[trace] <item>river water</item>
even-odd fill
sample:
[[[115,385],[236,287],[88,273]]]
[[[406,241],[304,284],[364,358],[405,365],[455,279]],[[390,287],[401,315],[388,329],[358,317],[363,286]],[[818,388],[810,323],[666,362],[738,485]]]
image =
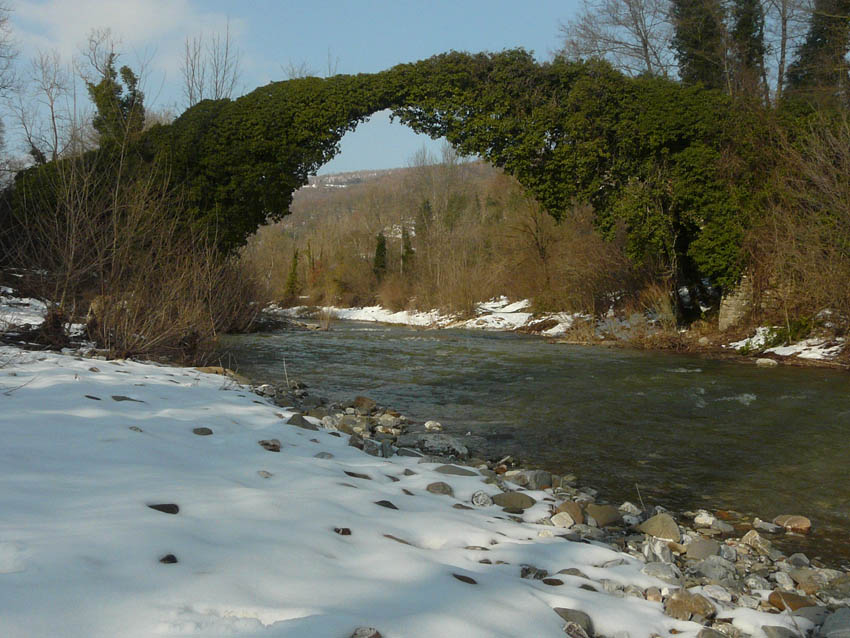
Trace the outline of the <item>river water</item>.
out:
[[[609,500],[639,502],[638,490],[646,505],[660,504],[672,509],[732,509],[768,520],[781,513],[803,514],[812,519],[816,532],[801,545],[810,557],[820,556],[830,563],[850,563],[850,375],[842,371],[781,367],[771,369],[665,353],[551,344],[537,337],[466,330],[427,330],[339,321],[325,332],[304,331],[228,337],[225,343],[231,366],[256,381],[281,381],[285,373],[308,384],[312,391],[333,401],[365,395],[416,420],[438,419],[449,433],[484,437],[487,455],[512,454],[529,467],[541,467],[560,474],[573,473]]]

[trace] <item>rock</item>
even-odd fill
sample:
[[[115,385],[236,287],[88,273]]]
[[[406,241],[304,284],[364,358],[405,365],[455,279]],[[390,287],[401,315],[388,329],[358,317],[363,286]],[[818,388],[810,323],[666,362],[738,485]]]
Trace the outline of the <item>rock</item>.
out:
[[[758,530],[765,532],[774,534],[779,532],[783,530],[781,526],[776,524],[761,520],[760,518],[756,517],[753,522],[753,527]]]
[[[710,556],[699,563],[694,568],[695,573],[704,576],[710,583],[717,584],[731,584],[735,582],[737,574],[735,565],[719,556]]]
[[[494,504],[493,498],[485,492],[480,490],[473,493],[470,500],[472,504],[478,507],[488,507]]]
[[[554,578],[545,578],[541,580],[545,584],[549,586],[560,586],[564,584],[562,580]]]
[[[702,593],[711,599],[722,602],[726,602],[728,603],[732,602],[732,594],[726,589],[718,585],[710,584],[703,587]]]
[[[822,625],[830,613],[826,607],[818,606],[812,606],[810,607],[802,607],[792,612],[792,615],[802,617],[810,621],[817,626]]]
[[[772,575],[773,578],[778,586],[784,590],[788,591],[792,591],[795,589],[795,585],[794,581],[789,574],[779,571]]]
[[[331,452],[322,451],[313,456],[315,457],[313,458],[324,459],[330,459],[334,458],[334,456]]]
[[[265,470],[259,470],[257,473],[259,476],[265,479],[271,478],[273,475],[272,473]]]
[[[717,520],[714,515],[704,510],[700,510],[694,518],[694,525],[701,527],[711,527],[713,523]]]
[[[826,578],[817,570],[809,567],[799,567],[791,570],[788,574],[802,591],[807,594],[811,595],[815,593],[827,584]]]
[[[344,472],[347,476],[363,480],[372,480],[372,477],[369,475],[364,473],[360,473],[352,471],[344,470]]]
[[[163,513],[174,515],[178,514],[180,510],[179,506],[177,504],[170,503],[166,504],[148,504],[147,506],[150,508]]]
[[[398,508],[391,502],[387,500],[380,500],[376,502],[375,503],[375,504],[385,508],[396,510],[398,510]]]
[[[638,517],[642,515],[643,511],[635,505],[630,502],[626,501],[620,505],[618,509],[622,514],[626,514]]]
[[[301,428],[311,430],[318,430],[318,426],[308,421],[301,413],[295,413],[287,419],[286,424],[292,425]]]
[[[643,545],[642,552],[648,562],[658,562],[669,563],[673,562],[673,554],[669,546],[670,541],[649,537]]]
[[[829,604],[840,605],[847,605],[850,600],[850,574],[845,575],[831,580],[826,587],[821,590],[819,596]]]
[[[686,555],[687,558],[693,560],[701,560],[719,554],[720,548],[720,544],[713,540],[700,538],[692,542],[687,546]]]
[[[571,529],[571,532],[574,532],[578,534],[583,538],[593,540],[602,540],[606,537],[606,533],[602,530],[598,528],[589,526],[590,525],[576,523]]]
[[[550,472],[543,470],[528,470],[524,472],[526,479],[526,486],[532,490],[542,490],[552,487],[552,476]]]
[[[208,436],[213,434],[213,432],[210,428],[206,427],[197,427],[192,430],[193,434],[201,436]]]
[[[575,523],[574,519],[566,512],[559,512],[550,518],[551,522],[554,526],[564,528],[568,528],[572,527]]]
[[[493,502],[497,505],[504,508],[516,508],[522,510],[526,509],[532,506],[536,503],[535,499],[525,493],[514,491],[510,491],[497,494],[492,498]]]
[[[431,493],[436,494],[442,495],[455,496],[452,487],[447,483],[440,481],[438,482],[434,482],[427,485],[426,490]]]
[[[260,446],[269,451],[274,452],[280,452],[281,446],[281,442],[277,439],[273,439],[269,440],[262,440],[258,442]]]
[[[470,577],[465,575],[460,574],[452,573],[452,576],[458,580],[465,583],[474,585],[477,584],[477,581]]]
[[[671,563],[666,563],[657,562],[648,564],[640,570],[645,574],[658,579],[666,583],[677,585],[681,583],[682,577],[682,573],[676,565]]]
[[[254,392],[262,396],[274,397],[276,393],[274,386],[267,384],[263,384],[254,388]]]
[[[645,590],[644,596],[646,600],[651,602],[662,603],[663,597],[660,589],[656,587],[650,587]]]
[[[811,521],[806,517],[798,515],[780,515],[773,519],[773,523],[782,527],[791,532],[802,534],[808,534],[811,529]]]
[[[467,476],[479,476],[478,472],[467,468],[454,465],[442,465],[434,469],[436,472],[448,475]]]
[[[160,558],[158,562],[165,564],[174,564],[178,563],[177,557],[173,554],[169,553]]]
[[[744,584],[751,590],[767,590],[771,589],[770,583],[766,579],[761,576],[754,574],[752,574],[745,579]]]
[[[599,527],[604,527],[622,522],[622,516],[618,508],[612,505],[600,505],[593,503],[589,503],[584,510],[586,514],[593,517]]]
[[[144,431],[139,427],[137,426],[129,426],[128,430],[129,429],[132,431],[140,433]]]
[[[699,594],[693,594],[683,589],[679,589],[670,595],[664,604],[664,612],[669,616],[676,619],[685,621],[689,620],[694,616],[705,619],[711,619],[716,613],[716,608],[713,603],[703,596]]]
[[[711,529],[716,530],[722,533],[726,534],[730,534],[734,532],[734,527],[730,524],[718,519],[717,519],[711,524]]]
[[[427,454],[438,456],[452,456],[460,458],[467,458],[469,454],[468,448],[455,437],[441,433],[418,433],[420,434],[403,435],[398,438],[397,443],[398,447],[410,447],[418,449]]]
[[[566,623],[574,623],[580,627],[588,635],[592,636],[594,633],[594,626],[592,620],[588,614],[579,610],[557,607],[559,608],[554,608],[555,613],[559,615]]]
[[[338,534],[343,536],[347,536],[351,535],[351,532],[350,528],[346,528],[343,527],[339,528],[334,528],[334,532]]]
[[[548,571],[531,565],[522,565],[521,568],[520,577],[524,579],[538,580],[542,580],[548,576]]]
[[[664,513],[659,513],[646,521],[637,527],[638,530],[651,536],[664,539],[671,540],[677,543],[681,541],[681,535],[677,524],[673,518],[668,514]]]
[[[764,633],[766,638],[799,638],[800,634],[783,626],[764,625],[760,628]]]
[[[753,548],[760,554],[768,556],[775,555],[776,550],[774,550],[771,543],[767,540],[760,536],[758,532],[754,530],[749,530],[741,539],[741,543]]]
[[[568,622],[564,625],[563,630],[564,634],[570,638],[590,638],[589,634],[579,625],[573,622]]]
[[[394,455],[396,450],[390,441],[386,440],[382,440],[380,447],[380,456],[384,458],[389,458]]]
[[[364,449],[364,439],[359,435],[354,433],[349,436],[349,445],[358,449]]]
[[[565,501],[559,505],[555,512],[558,513],[564,512],[570,515],[576,524],[584,524],[585,521],[583,512],[580,505],[573,501]]]
[[[719,553],[722,558],[731,562],[736,562],[738,557],[738,553],[735,548],[725,544],[721,544]]]
[[[382,634],[376,629],[371,627],[359,627],[351,634],[350,638],[382,638]]]
[[[787,608],[793,611],[803,607],[808,607],[816,605],[815,601],[803,596],[789,592],[781,592],[777,590],[772,592],[768,598],[768,602],[779,610],[784,610]]]
[[[436,421],[430,420],[425,422],[424,427],[426,431],[431,432],[441,432],[443,428],[441,424]]]
[[[713,629],[707,627],[703,627],[697,635],[697,638],[730,638],[727,635]]]
[[[801,553],[796,553],[787,558],[788,563],[798,568],[809,567],[810,563],[809,559],[805,554]]]
[[[764,357],[758,357],[755,362],[757,367],[771,368],[779,365],[777,361],[773,359]]]
[[[827,618],[821,628],[819,636],[822,638],[850,638],[850,608],[843,607],[837,610]]]
[[[381,456],[381,443],[373,439],[367,439],[369,438],[363,440],[363,448],[362,448],[365,453],[375,457]]]
[[[358,396],[353,400],[352,407],[361,414],[370,414],[377,406],[376,401],[364,396]]]

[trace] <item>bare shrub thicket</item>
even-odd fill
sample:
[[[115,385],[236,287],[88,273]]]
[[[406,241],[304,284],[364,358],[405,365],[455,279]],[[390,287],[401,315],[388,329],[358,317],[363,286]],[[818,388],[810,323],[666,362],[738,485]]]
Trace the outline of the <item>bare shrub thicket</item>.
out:
[[[378,303],[389,308],[439,309],[471,315],[477,302],[502,294],[515,298],[531,298],[538,310],[571,310],[593,312],[607,309],[614,299],[633,296],[643,280],[625,256],[622,233],[607,241],[594,228],[591,210],[578,206],[566,220],[558,224],[509,176],[482,162],[462,162],[448,147],[439,161],[424,151],[417,154],[409,168],[371,182],[351,185],[344,189],[308,189],[296,195],[292,215],[281,223],[260,230],[244,252],[244,259],[260,277],[270,295],[280,300],[293,252],[299,250],[299,279],[305,298],[297,303],[352,305]],[[372,270],[377,233],[383,232],[387,243],[387,270],[380,280]]]
[[[764,313],[789,325],[792,321],[811,317],[826,307],[850,317],[850,204],[850,121],[844,113],[838,121],[818,120],[799,140],[782,142],[782,162],[776,178],[775,201],[761,222],[753,229],[748,242],[752,256],[757,294],[761,292],[758,306]]]

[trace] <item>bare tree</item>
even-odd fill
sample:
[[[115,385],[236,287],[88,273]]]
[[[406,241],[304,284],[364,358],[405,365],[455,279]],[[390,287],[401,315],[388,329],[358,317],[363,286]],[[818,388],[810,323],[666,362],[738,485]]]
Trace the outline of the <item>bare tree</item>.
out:
[[[281,70],[286,78],[290,80],[309,77],[316,76],[317,72],[308,64],[306,60],[302,60],[299,62],[295,62],[290,59],[286,65],[281,64]]]
[[[4,96],[14,87],[15,81],[13,63],[18,54],[13,42],[10,22],[9,22],[11,10],[10,6],[4,3],[0,3],[0,96]]]
[[[809,18],[813,9],[811,0],[765,0],[764,7],[766,22],[766,40],[769,44],[767,52],[773,54],[772,70],[775,75],[774,93],[773,97],[776,102],[782,97],[789,56],[805,35],[809,22]]]
[[[217,33],[210,36],[205,40],[205,35],[201,34],[185,39],[184,56],[181,71],[184,81],[184,95],[187,109],[205,99],[217,100],[232,97],[241,74],[239,50],[234,47],[231,36],[230,25],[228,20],[224,34]]]
[[[603,58],[609,60],[615,67],[632,76],[647,74],[652,76],[669,77],[675,75],[675,60],[670,46],[674,30],[669,15],[669,0],[583,0],[581,8],[576,18],[560,26],[564,44],[562,53],[572,59]]]

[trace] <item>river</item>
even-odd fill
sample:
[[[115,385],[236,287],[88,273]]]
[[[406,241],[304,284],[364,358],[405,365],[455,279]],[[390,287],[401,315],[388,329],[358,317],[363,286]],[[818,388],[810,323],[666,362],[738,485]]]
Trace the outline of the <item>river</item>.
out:
[[[227,337],[225,345],[231,365],[255,381],[281,381],[285,375],[306,382],[312,391],[335,402],[363,394],[416,420],[438,419],[449,433],[484,436],[487,455],[512,454],[529,467],[541,467],[560,474],[575,473],[583,484],[598,488],[603,498],[663,505],[672,509],[732,509],[768,520],[781,513],[803,514],[812,519],[815,530],[802,549],[831,563],[850,563],[850,381],[848,373],[824,369],[780,367],[771,369],[675,354],[547,343],[538,337],[467,330],[425,330],[351,322],[335,322],[330,331],[304,331]]]

